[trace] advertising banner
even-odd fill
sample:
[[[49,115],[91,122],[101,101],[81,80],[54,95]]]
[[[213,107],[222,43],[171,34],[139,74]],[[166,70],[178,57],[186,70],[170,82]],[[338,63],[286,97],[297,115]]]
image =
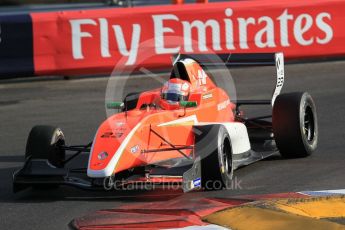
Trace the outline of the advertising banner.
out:
[[[320,0],[311,1],[291,0],[281,1],[246,1],[200,4],[173,5],[137,8],[106,9],[39,13],[32,13],[34,46],[34,65],[36,74],[74,74],[107,73],[112,71],[115,66],[129,67],[133,66],[149,68],[163,68],[171,65],[171,55],[178,53],[208,53],[212,52],[223,53],[284,52],[286,59],[333,56],[345,55],[345,32],[344,28],[345,16],[343,12],[345,5],[345,0],[332,0],[328,1]]]

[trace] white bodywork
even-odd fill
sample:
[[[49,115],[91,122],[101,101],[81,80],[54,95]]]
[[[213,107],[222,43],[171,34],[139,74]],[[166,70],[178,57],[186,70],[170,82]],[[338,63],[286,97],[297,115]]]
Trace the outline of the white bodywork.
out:
[[[232,151],[234,155],[244,153],[250,150],[252,148],[251,147],[247,130],[246,126],[242,123],[238,122],[220,123],[212,122],[211,123],[205,122],[201,122],[196,125],[207,125],[220,124],[224,126],[227,130],[229,134],[231,142],[232,150]]]
[[[227,130],[229,134],[231,140],[232,150],[234,155],[243,153],[249,151],[251,148],[247,130],[246,126],[242,123],[237,122],[233,122],[231,123],[223,123],[224,126]]]

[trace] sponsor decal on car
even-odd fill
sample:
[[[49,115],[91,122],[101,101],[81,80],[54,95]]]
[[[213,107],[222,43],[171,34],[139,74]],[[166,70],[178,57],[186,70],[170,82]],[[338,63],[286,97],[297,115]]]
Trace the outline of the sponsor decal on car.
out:
[[[226,107],[230,104],[230,100],[229,99],[227,100],[222,102],[217,105],[218,112],[219,111],[225,109],[226,109]]]
[[[138,144],[136,145],[132,147],[131,147],[130,151],[132,154],[137,153],[139,149],[139,145]]]
[[[123,122],[118,122],[114,125],[116,125],[116,127],[120,127],[124,126],[125,123]]]
[[[202,99],[209,99],[213,97],[213,94],[211,93],[206,93],[208,94],[204,94],[202,97]]]
[[[100,160],[103,160],[107,158],[108,157],[108,153],[104,151],[102,153],[101,151],[98,155],[98,159]]]
[[[198,179],[194,179],[191,184],[191,188],[196,188],[201,187],[201,178],[196,178]]]
[[[121,138],[123,134],[123,132],[114,132],[116,133],[110,132],[104,132],[106,133],[102,134],[101,138]]]
[[[187,90],[189,89],[189,85],[186,83],[185,82],[182,86],[182,90],[186,91]]]
[[[207,76],[205,72],[203,72],[205,71],[201,69],[199,70],[198,71],[198,81],[200,86],[202,85],[206,85],[207,83]]]

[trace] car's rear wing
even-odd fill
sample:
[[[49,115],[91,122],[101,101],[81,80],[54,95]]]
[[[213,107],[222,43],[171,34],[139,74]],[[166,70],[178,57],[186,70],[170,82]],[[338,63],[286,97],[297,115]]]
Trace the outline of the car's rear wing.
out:
[[[276,66],[276,84],[270,102],[273,105],[276,98],[280,93],[284,83],[284,56],[281,52],[279,53],[243,53],[221,54],[180,54],[174,55],[173,60],[173,64],[180,60],[187,59],[192,59],[198,62],[201,66],[208,67],[220,67],[224,66],[228,67],[237,66]],[[242,104],[245,104],[242,100]],[[250,104],[249,100],[247,104]]]

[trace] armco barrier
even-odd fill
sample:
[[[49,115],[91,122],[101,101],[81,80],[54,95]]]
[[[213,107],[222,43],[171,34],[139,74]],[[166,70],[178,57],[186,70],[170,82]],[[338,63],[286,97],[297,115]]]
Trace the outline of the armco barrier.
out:
[[[178,52],[187,53],[217,52],[221,53],[248,52],[271,52],[282,51],[287,59],[333,56],[345,55],[345,16],[343,12],[345,8],[345,0],[316,0],[312,1],[300,0],[282,0],[274,1],[262,0],[260,1],[246,1],[200,4],[173,5],[135,8],[107,9],[35,13],[31,14],[33,30],[33,53],[34,71],[36,75],[49,74],[76,74],[109,73],[115,65],[144,67],[149,68],[163,68],[171,65],[170,56]],[[27,60],[28,49],[23,48],[24,52],[19,58],[11,52],[12,60]],[[26,45],[30,39],[27,31],[25,39],[20,36],[14,44]],[[2,61],[6,55],[1,55]]]
[[[34,75],[33,54],[33,45],[32,26],[31,19],[30,15],[15,15],[13,16],[0,16],[0,77],[6,76],[4,77],[23,75]]]

